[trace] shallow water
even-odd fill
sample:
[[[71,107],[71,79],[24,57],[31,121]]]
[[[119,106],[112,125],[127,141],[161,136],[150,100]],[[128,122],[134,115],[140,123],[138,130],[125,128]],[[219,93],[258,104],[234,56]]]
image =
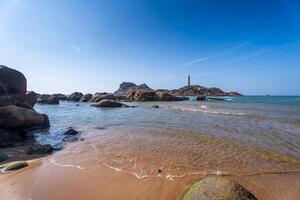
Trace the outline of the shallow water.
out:
[[[64,137],[63,133],[69,126],[81,131],[81,137],[86,138],[83,142],[68,144],[64,151],[54,154],[51,160],[53,164],[81,169],[93,168],[102,165],[121,171],[132,174],[139,178],[152,177],[164,177],[170,179],[197,174],[204,175],[214,174],[219,175],[235,175],[240,176],[264,173],[279,173],[300,171],[300,97],[278,97],[247,96],[243,97],[225,97],[226,101],[218,101],[200,102],[192,100],[181,102],[157,102],[129,103],[139,107],[133,108],[123,108],[105,109],[90,107],[88,103],[79,103],[63,102],[59,105],[37,105],[35,109],[50,116],[51,128],[48,133],[37,133],[37,139],[42,143],[49,143],[58,147],[63,145],[60,141]],[[154,103],[160,105],[160,109],[150,108]]]

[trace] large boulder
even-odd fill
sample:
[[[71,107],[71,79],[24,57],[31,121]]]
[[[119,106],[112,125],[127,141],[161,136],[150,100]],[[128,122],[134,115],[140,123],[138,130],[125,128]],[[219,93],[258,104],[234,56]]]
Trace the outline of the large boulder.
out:
[[[129,100],[138,101],[154,101],[158,100],[158,97],[157,97],[155,92],[153,91],[142,89],[136,91],[132,90],[131,90],[127,96],[127,97]]]
[[[116,96],[112,94],[101,94],[103,95],[98,95],[94,97],[96,98],[92,98],[91,102],[99,102],[103,100],[116,100]]]
[[[93,96],[92,94],[86,94],[82,96],[80,100],[80,102],[86,102],[90,101]]]
[[[197,96],[196,100],[199,101],[205,101],[206,100],[206,96],[204,95],[201,95]]]
[[[59,104],[59,97],[55,95],[43,94],[44,95],[39,95],[41,96],[37,99],[37,103],[42,104]]]
[[[0,106],[5,106],[15,104],[24,100],[25,95],[27,86],[27,82],[25,76],[20,72],[2,65],[0,65]]]
[[[18,107],[19,106],[9,105],[11,106],[0,107],[0,117],[1,115],[0,122],[0,128],[35,128],[33,127],[42,128],[47,128],[51,125],[49,125],[49,120],[47,116],[48,115],[41,114],[35,111],[29,109]]]
[[[122,82],[119,87],[119,88],[115,93],[116,95],[120,95],[124,96],[128,95],[130,91],[144,90],[148,90],[152,91],[152,89],[145,84],[146,83],[139,85],[137,85],[131,82]]]
[[[252,194],[240,185],[230,180],[223,177],[210,177],[197,182],[191,186],[183,196],[183,200],[258,200]]]
[[[66,101],[68,98],[66,95],[58,93],[59,94],[54,94],[52,95],[58,98],[58,99],[62,101]]]
[[[158,98],[159,101],[179,101],[186,100],[186,98],[184,97],[180,97],[172,95],[166,92],[163,92],[157,91],[155,94]]]
[[[5,161],[9,159],[9,156],[5,153],[1,151],[0,152],[0,162],[1,162]]]
[[[83,96],[84,95],[80,92],[75,92],[73,93],[69,96],[67,100],[70,101],[79,102],[80,100]]]
[[[28,91],[28,93],[27,91],[24,98],[24,102],[29,104],[33,107],[35,104],[36,103],[37,103],[38,94],[32,91]]]
[[[24,161],[12,161],[14,162],[7,163],[3,165],[0,166],[0,168],[3,168],[3,171],[8,171],[17,170],[28,166],[29,165],[28,162]]]
[[[128,105],[115,101],[111,100],[103,100],[97,103],[91,104],[91,106],[98,107],[107,108],[122,107],[128,107]]]

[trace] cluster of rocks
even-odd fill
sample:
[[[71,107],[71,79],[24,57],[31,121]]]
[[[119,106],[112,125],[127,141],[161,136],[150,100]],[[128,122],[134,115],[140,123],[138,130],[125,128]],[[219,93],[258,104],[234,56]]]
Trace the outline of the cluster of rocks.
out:
[[[26,92],[27,86],[27,81],[24,75],[20,72],[2,65],[0,67],[0,132],[0,148],[14,146],[15,143],[24,141],[28,139],[32,139],[33,137],[32,131],[35,130],[49,128],[50,125],[49,120],[47,115],[36,112],[33,108],[34,105],[37,101],[37,95],[32,92]]]
[[[125,97],[129,100],[136,101],[179,101],[186,100],[189,98],[176,96],[169,94],[171,93],[163,92],[159,92],[148,90],[142,89],[138,89],[140,90],[131,90],[127,96]]]
[[[241,94],[237,92],[225,92],[219,88],[213,87],[209,88],[198,85],[192,85],[190,86],[185,86],[181,88],[177,89],[171,90],[169,92],[174,95],[185,96],[197,96],[201,95],[206,96],[241,96]]]

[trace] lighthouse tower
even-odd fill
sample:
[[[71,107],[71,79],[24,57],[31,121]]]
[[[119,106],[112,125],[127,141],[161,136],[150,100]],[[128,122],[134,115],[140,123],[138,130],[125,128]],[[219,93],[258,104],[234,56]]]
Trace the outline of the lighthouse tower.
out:
[[[190,83],[191,79],[190,81],[190,75],[188,75],[188,86],[192,85]]]

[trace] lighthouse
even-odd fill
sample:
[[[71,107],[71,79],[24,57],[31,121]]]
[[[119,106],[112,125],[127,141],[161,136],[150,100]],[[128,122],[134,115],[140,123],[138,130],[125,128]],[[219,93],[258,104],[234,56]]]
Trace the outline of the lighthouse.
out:
[[[190,75],[188,75],[188,86],[190,86]]]

